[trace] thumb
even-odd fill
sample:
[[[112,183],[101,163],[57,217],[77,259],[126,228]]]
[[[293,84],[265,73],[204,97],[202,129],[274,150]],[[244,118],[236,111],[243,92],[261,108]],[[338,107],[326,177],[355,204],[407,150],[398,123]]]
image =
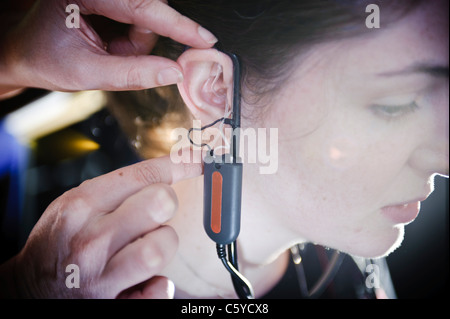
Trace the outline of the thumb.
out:
[[[90,89],[100,89],[109,91],[138,90],[179,83],[183,81],[183,74],[179,65],[175,62],[169,59],[157,56],[123,56],[103,55],[97,54],[94,59],[90,59],[89,76],[87,80],[90,84]]]

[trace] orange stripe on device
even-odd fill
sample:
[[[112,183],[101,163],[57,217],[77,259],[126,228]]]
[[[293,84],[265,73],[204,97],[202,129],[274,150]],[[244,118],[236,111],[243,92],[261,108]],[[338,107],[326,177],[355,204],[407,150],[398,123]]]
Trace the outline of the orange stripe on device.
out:
[[[221,174],[216,170],[212,175],[212,184],[211,207],[211,228],[214,233],[220,233],[221,229],[221,219],[222,197],[222,188],[223,178]]]

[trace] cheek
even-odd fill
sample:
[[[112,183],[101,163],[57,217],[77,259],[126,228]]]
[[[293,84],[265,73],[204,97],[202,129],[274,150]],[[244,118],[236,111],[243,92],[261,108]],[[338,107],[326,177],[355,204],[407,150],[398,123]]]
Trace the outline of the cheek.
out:
[[[353,134],[334,134],[329,131],[310,138],[304,141],[302,146],[293,149],[298,149],[298,162],[305,168],[299,173],[310,182],[310,187],[316,185],[316,189],[321,195],[322,205],[328,204],[333,206],[336,209],[347,211],[355,206],[359,202],[367,204],[367,197],[373,195],[374,189],[370,186],[380,183],[385,179],[385,175],[378,165],[380,158],[377,149],[377,144],[371,142],[362,136],[356,136]]]
[[[371,218],[378,209],[385,198],[386,191],[394,181],[404,166],[407,158],[406,153],[402,154],[399,146],[394,143],[387,143],[382,139],[362,134],[334,134],[330,131],[316,133],[295,143],[280,143],[280,172],[279,179],[284,179],[286,187],[274,189],[284,189],[284,193],[289,195],[290,203],[299,213],[295,217],[317,223],[317,227],[326,228],[330,231],[346,229],[355,231],[364,227],[367,223],[367,218]]]
[[[339,184],[343,191],[347,192],[351,191],[358,195],[367,199],[368,196],[376,195],[380,188],[387,185],[391,179],[404,164],[404,160],[402,156],[398,156],[394,151],[400,149],[393,144],[384,142],[383,140],[371,138],[360,133],[359,137],[347,135],[333,137],[324,142],[317,156],[318,167],[324,174],[323,178],[329,181],[333,180]]]
[[[392,192],[392,185],[397,184],[397,180],[407,171],[407,165],[410,149],[404,139],[403,145],[399,140],[372,137],[360,135],[358,139],[353,136],[335,136],[324,143],[317,157],[317,164],[313,164],[324,186],[324,193],[328,194],[332,205],[356,221],[365,217],[381,207],[388,191]]]
[[[319,156],[324,166],[332,170],[343,171],[348,171],[355,168],[359,164],[363,158],[361,150],[363,146],[361,142],[357,142],[354,137],[348,136],[339,136],[332,138],[328,141],[324,142]]]

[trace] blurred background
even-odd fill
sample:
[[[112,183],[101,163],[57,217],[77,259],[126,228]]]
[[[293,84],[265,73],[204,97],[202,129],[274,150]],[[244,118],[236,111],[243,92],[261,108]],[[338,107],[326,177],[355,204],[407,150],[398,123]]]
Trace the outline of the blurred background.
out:
[[[4,262],[20,250],[33,226],[50,203],[64,192],[80,184],[83,180],[99,176],[117,168],[135,163],[138,159],[130,145],[130,141],[122,134],[115,120],[105,108],[105,99],[102,93],[97,91],[73,93],[50,92],[34,89],[29,89],[20,95],[0,102],[0,261]],[[443,298],[447,295],[449,266],[448,209],[449,186],[448,179],[436,176],[434,193],[422,205],[422,209],[416,221],[407,226],[403,245],[388,257],[387,260],[398,298]]]

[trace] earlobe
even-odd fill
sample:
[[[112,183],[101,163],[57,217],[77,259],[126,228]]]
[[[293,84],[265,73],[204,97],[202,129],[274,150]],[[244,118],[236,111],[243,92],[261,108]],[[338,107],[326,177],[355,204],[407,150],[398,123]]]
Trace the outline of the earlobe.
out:
[[[224,116],[225,109],[230,105],[232,97],[232,72],[233,68],[231,59],[226,54],[214,49],[189,49],[182,54],[177,61],[182,68],[184,75],[184,81],[178,84],[179,91],[184,101],[191,111],[195,118],[199,119],[204,123],[208,123]]]

